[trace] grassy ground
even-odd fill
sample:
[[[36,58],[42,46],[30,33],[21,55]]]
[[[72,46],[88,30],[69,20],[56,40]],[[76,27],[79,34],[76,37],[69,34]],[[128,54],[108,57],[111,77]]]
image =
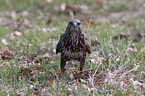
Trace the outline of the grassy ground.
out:
[[[99,0],[79,0],[79,2],[76,1],[60,0],[0,0],[0,71],[0,92],[1,96],[12,95],[10,96],[22,95],[27,96],[32,95],[58,96],[56,95],[62,96],[66,95],[71,96],[94,96],[115,95],[119,96],[126,95],[145,95],[145,39],[144,41],[145,33],[145,17],[144,10],[145,1],[143,0]],[[87,56],[87,58],[84,73],[82,74],[79,73],[79,63],[75,61],[69,62],[66,67],[67,69],[66,74],[62,76],[59,67],[60,54],[58,55],[55,54],[55,48],[61,34],[65,29],[69,20],[71,20],[72,12],[75,19],[80,19],[82,22],[84,31],[88,36],[89,41],[91,42],[92,48],[92,54]],[[81,14],[79,10],[79,9],[81,7]]]

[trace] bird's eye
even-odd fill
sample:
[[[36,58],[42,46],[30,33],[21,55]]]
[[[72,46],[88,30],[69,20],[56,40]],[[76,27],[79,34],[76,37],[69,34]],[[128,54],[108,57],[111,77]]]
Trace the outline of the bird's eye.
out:
[[[81,22],[77,23],[78,27],[81,23],[79,23]]]
[[[73,23],[71,22],[68,24],[73,25]]]

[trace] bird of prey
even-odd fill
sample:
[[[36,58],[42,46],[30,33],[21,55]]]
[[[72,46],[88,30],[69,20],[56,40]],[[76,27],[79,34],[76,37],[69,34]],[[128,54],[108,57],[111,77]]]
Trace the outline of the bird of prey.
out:
[[[61,34],[60,39],[58,42],[57,46],[56,47],[56,54],[60,52],[61,52],[61,57],[60,66],[62,73],[63,71],[63,74],[66,69],[65,68],[66,62],[70,60],[78,60],[80,63],[80,70],[82,73],[85,64],[85,60],[86,56],[87,53],[91,54],[91,46],[87,39],[87,35],[83,32],[82,25],[80,21],[76,19],[72,19],[68,24],[66,29],[64,33]]]

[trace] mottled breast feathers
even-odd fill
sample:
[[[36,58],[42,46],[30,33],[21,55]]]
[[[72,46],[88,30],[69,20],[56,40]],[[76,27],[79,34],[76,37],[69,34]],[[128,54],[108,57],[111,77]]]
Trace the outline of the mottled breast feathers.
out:
[[[66,39],[66,34],[64,33],[62,33],[60,37],[60,39],[56,47],[56,54],[60,52],[62,52],[63,49],[64,51],[67,47],[65,42],[66,42],[68,41],[64,39]],[[80,40],[84,42],[84,44],[83,45],[87,53],[91,54],[91,46],[88,40],[87,39],[87,35],[84,33],[82,33],[83,38],[82,39],[84,40]]]

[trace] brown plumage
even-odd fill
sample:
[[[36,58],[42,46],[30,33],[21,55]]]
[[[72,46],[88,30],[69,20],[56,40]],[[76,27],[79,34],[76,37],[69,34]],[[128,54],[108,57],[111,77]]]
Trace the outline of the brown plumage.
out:
[[[86,53],[91,53],[91,47],[87,39],[87,36],[84,32],[83,34],[82,26],[80,21],[75,19],[72,19],[68,24],[68,25],[65,32],[61,34],[60,40],[59,41],[56,47],[56,54],[60,52],[61,52],[61,59],[60,66],[62,71],[64,72],[65,70],[66,61],[72,60],[76,60],[80,61],[80,71],[84,71],[83,70],[85,63]]]

